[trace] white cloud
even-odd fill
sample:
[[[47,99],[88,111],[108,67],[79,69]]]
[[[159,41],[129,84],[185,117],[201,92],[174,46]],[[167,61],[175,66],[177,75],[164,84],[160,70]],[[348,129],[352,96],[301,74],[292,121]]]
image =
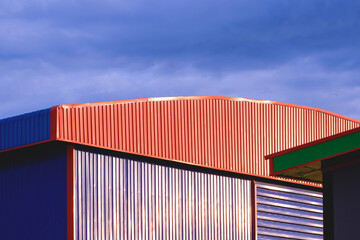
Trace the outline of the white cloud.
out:
[[[175,96],[208,95],[220,95],[280,101],[322,108],[331,111],[360,119],[360,110],[358,93],[360,88],[360,70],[334,71],[323,68],[315,59],[299,59],[271,69],[260,69],[216,72],[199,69],[189,65],[175,68],[175,71],[170,71],[165,63],[160,63],[153,65],[142,66],[142,69],[124,66],[117,68],[81,70],[67,69],[60,69],[46,62],[31,60],[27,61],[16,61],[4,63],[0,69],[0,93],[2,103],[0,109],[0,117],[4,117],[19,113],[26,112],[59,104],[89,102],[148,97]],[[358,84],[354,83],[354,79],[359,79]]]
[[[323,4],[312,1],[305,2],[273,0],[260,5],[252,1],[175,1],[120,1],[30,0],[0,1],[0,118],[58,104],[100,101],[144,97],[191,95],[221,95],[274,100],[318,107],[359,118],[358,98],[359,82],[359,25],[358,10],[347,2]]]

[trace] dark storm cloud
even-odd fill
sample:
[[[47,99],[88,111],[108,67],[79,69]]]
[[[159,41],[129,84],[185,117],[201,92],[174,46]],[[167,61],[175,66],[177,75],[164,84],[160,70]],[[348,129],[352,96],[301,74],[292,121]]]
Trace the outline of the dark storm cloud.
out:
[[[360,4],[356,1],[281,1],[277,0],[261,1],[154,1],[29,1],[0,1],[0,118],[57,104],[156,96],[200,95],[223,95],[275,100],[314,106],[355,117],[360,116],[357,92],[360,87],[359,69],[360,57]]]

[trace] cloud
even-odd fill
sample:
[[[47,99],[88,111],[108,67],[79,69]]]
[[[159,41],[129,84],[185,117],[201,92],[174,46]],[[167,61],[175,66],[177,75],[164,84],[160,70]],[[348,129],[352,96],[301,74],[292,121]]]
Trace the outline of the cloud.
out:
[[[76,70],[65,72],[47,63],[39,61],[23,62],[15,61],[1,66],[0,71],[1,78],[0,87],[0,100],[3,104],[0,110],[0,118],[20,113],[20,109],[25,112],[48,107],[52,105],[115,100],[148,97],[175,96],[218,95],[272,100],[322,108],[331,111],[360,119],[360,107],[356,104],[359,99],[358,94],[360,87],[360,70],[330,71],[319,64],[316,59],[299,59],[271,69],[257,69],[230,71],[219,73],[215,71],[208,71],[196,68],[190,65],[170,71],[171,67],[160,63],[149,66],[142,69],[136,68],[130,65],[119,68]]]
[[[61,1],[29,0],[25,1],[0,1],[0,101],[0,118],[58,104],[99,101],[145,97],[193,95],[221,95],[275,100],[318,107],[359,118],[358,98],[356,92],[359,88],[360,36],[359,1],[328,1],[324,2],[272,0],[259,2],[245,0],[201,1],[154,1],[79,1],[67,0]]]
[[[231,60],[233,64],[250,66],[258,64],[271,65],[311,53],[346,48],[354,44],[354,38],[359,37],[359,20],[356,5],[351,7],[346,2],[341,4],[337,2],[324,4],[311,1],[273,1],[259,3],[252,1],[203,1],[134,1],[107,1],[100,3],[96,1],[21,1],[22,10],[5,16],[0,28],[13,34],[0,34],[13,45],[4,45],[8,51],[44,57],[51,54],[60,55],[84,54],[88,53],[104,55],[108,57],[127,56],[164,60],[171,58],[190,60],[194,58],[200,61],[210,58],[215,60],[207,62],[223,66]]]

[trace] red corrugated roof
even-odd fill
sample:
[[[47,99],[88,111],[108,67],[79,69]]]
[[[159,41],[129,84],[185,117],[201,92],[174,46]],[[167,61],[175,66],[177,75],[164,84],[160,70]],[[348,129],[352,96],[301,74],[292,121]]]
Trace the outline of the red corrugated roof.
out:
[[[360,126],[359,121],[316,108],[270,101],[226,97],[211,96],[207,97],[188,97],[150,98],[93,103],[55,106],[51,111],[52,130],[51,139],[76,143],[130,153],[224,170],[260,176],[269,177],[269,162],[264,160],[264,156],[349,130]]]

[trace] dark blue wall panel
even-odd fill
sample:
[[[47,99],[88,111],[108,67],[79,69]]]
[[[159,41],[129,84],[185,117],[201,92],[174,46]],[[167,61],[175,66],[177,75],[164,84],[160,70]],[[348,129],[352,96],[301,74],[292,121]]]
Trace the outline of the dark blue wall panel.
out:
[[[17,116],[5,119],[0,120],[0,150],[3,150],[20,146],[34,143],[50,139],[50,108],[42,110]]]
[[[45,239],[66,239],[66,229],[67,231],[66,218],[67,211],[66,204],[66,153],[65,148],[55,148],[48,145],[43,145],[41,149],[37,147],[31,149],[31,151],[25,150],[20,150],[13,152],[0,155],[0,239],[34,239],[38,240]]]
[[[356,164],[346,167],[337,169],[332,172],[333,180],[332,178],[333,204],[333,218],[334,224],[333,229],[334,235],[334,239],[358,239],[359,235],[359,230],[360,218],[359,220],[360,206],[359,204],[360,200],[360,193],[359,189],[360,177],[359,173],[360,171],[360,164]],[[328,182],[324,182],[324,184],[328,184]]]

